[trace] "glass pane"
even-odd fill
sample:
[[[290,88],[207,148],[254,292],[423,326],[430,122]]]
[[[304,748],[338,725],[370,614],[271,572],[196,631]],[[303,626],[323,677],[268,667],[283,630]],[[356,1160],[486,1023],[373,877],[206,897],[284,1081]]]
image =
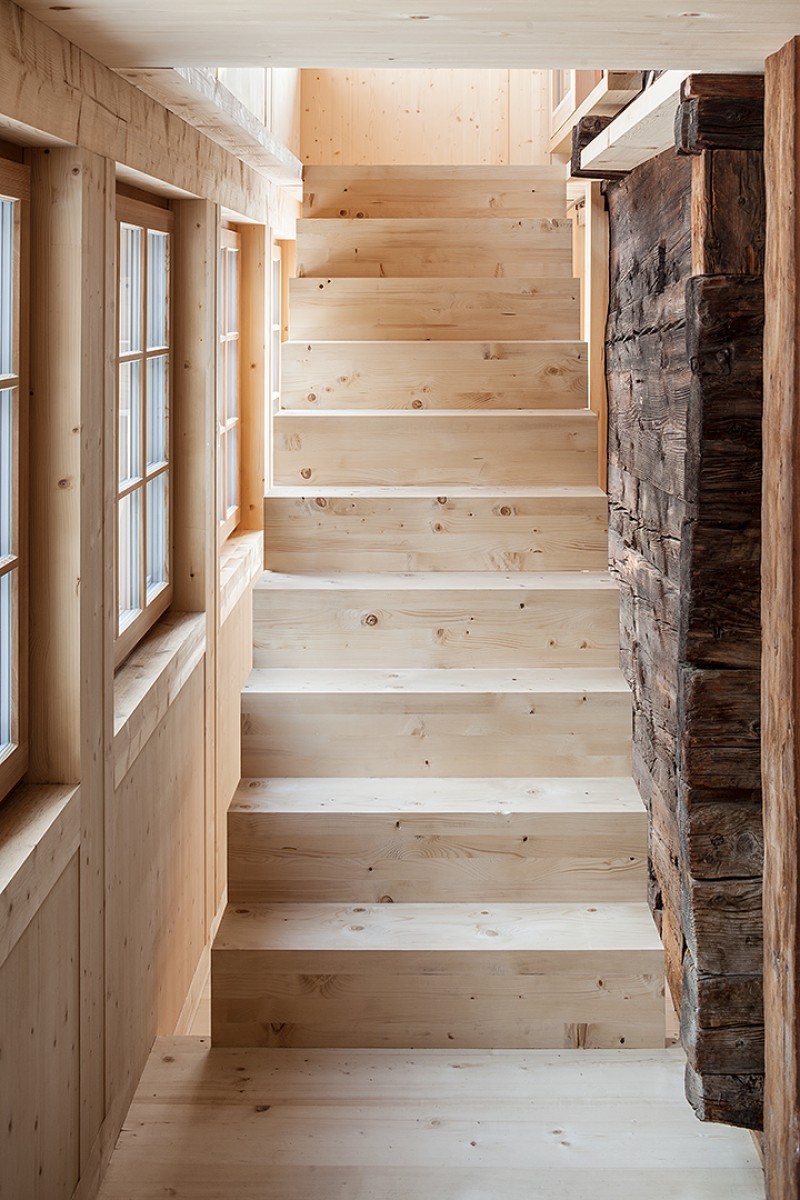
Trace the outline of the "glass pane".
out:
[[[238,284],[239,258],[238,251],[227,249],[226,254],[227,273],[226,304],[226,333],[239,333]]]
[[[225,520],[227,513],[227,505],[225,479],[225,469],[227,449],[227,433],[223,431],[220,435],[218,466],[218,514],[220,522]]]
[[[168,234],[153,230],[148,230],[148,293],[147,316],[147,349],[160,349],[168,346],[169,254]]]
[[[168,356],[159,356],[148,360],[147,367],[147,464],[148,468],[166,461],[168,457]]]
[[[272,271],[272,306],[271,325],[280,327],[282,318],[281,311],[281,265],[280,260],[273,260]]]
[[[10,573],[0,577],[0,748],[6,748],[12,741],[12,722],[11,718],[13,665],[14,653],[12,619],[12,578]]]
[[[120,227],[119,274],[119,354],[128,354],[141,350],[141,297],[142,275],[142,243],[143,229],[122,223]]]
[[[141,608],[140,591],[140,557],[141,539],[140,516],[140,492],[138,489],[118,501],[119,533],[118,549],[119,625],[120,633],[127,626]]]
[[[234,426],[228,431],[226,441],[226,492],[227,513],[239,505],[238,487],[239,477],[238,462],[238,426]]]
[[[167,473],[162,473],[147,484],[147,569],[146,578],[147,596],[148,602],[167,580],[168,562],[167,552],[168,542]]]
[[[140,436],[141,403],[140,392],[140,362],[136,360],[119,364],[118,468],[119,480],[122,485],[128,480],[140,477],[141,473]]]
[[[277,329],[272,332],[271,357],[271,389],[273,394],[277,394],[280,389],[280,365],[281,343],[280,333]]]
[[[15,201],[8,199],[0,199],[0,376],[9,376],[15,374],[14,357],[14,218]]]
[[[13,467],[13,411],[14,389],[2,389],[0,393],[0,559],[13,553],[13,494],[12,489]]]
[[[239,345],[237,339],[226,343],[226,367],[227,375],[226,398],[226,411],[225,416],[226,422],[238,417],[239,401]]]

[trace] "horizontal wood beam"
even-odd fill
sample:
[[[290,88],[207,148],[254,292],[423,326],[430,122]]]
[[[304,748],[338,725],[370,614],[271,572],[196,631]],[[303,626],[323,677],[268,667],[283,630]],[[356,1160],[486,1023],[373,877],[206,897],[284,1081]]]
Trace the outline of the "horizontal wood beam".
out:
[[[729,149],[761,151],[764,143],[764,78],[760,75],[692,75],[683,81],[675,123],[675,145],[679,154],[697,155],[707,150]]]
[[[679,102],[681,85],[689,73],[684,71],[667,71],[633,101],[582,151],[580,166],[584,171],[602,175],[609,171],[627,172],[673,146],[675,112]]]
[[[291,237],[297,206],[285,189],[270,181],[125,80],[8,0],[0,0],[0,111],[7,120],[31,130],[30,143],[78,146],[194,195],[216,201],[243,217],[267,224]]]

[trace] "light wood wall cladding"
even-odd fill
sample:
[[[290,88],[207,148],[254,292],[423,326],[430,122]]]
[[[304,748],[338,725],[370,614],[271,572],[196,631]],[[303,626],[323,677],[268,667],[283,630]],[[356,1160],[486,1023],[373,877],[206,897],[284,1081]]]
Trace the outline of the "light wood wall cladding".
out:
[[[567,219],[495,219],[490,223],[478,218],[470,222],[455,219],[327,220],[303,219],[298,225],[297,267],[299,275],[317,277],[340,276],[497,276],[531,278],[546,277],[572,277],[572,225]]]
[[[688,1095],[701,1118],[759,1128],[762,1119],[763,1055],[761,875],[763,858],[759,722],[762,372],[764,205],[761,120],[751,120],[763,85],[759,77],[697,77],[687,80],[677,126],[683,157],[668,151],[607,188],[611,231],[611,306],[607,345],[609,400],[609,476],[612,562],[621,579],[622,663],[634,690],[634,773],[651,815],[651,901],[661,925],[672,997],[682,998],[682,1039],[689,1060]],[[699,131],[686,138],[699,107]]]
[[[800,197],[800,125],[800,39],[796,39],[767,61],[765,162],[768,194],[765,294],[768,298],[765,315],[763,598],[762,704],[765,859],[764,894],[766,1061],[764,1128],[767,1150],[767,1179],[771,1200],[796,1200],[800,1195],[797,1155],[800,1132],[799,1083],[800,1073],[798,950],[800,919],[798,908],[798,736],[797,639],[798,623],[797,580],[798,482],[795,467],[800,439],[797,416],[800,393]]]
[[[0,968],[0,1194],[32,1200],[70,1197],[79,1181],[80,1061],[79,862],[74,854]]]
[[[541,410],[525,414],[481,412],[460,413],[455,424],[450,413],[429,411],[367,412],[279,412],[273,419],[275,444],[273,457],[274,483],[288,485],[412,486],[416,485],[524,487],[532,482],[542,486],[587,486],[596,479],[596,417],[585,410]]]
[[[217,696],[217,748],[216,831],[215,848],[217,880],[220,890],[227,878],[227,811],[240,781],[241,749],[240,691],[252,667],[253,645],[253,617],[252,594],[249,583],[233,609],[221,625],[219,639],[219,660],[222,665]]]
[[[0,811],[0,1192],[17,1200],[91,1200],[156,1033],[173,1031],[213,929],[214,910],[225,885],[224,865],[215,859],[214,828],[224,817],[213,748],[218,699],[222,732],[238,719],[238,686],[248,666],[243,638],[252,568],[238,591],[226,576],[223,600],[231,619],[225,648],[240,664],[234,691],[218,688],[216,665],[221,589],[212,450],[215,441],[216,233],[222,204],[291,233],[297,205],[231,155],[5,0],[0,0],[0,134],[39,147],[28,152],[31,168],[31,526],[35,575],[31,592],[32,746],[30,779]],[[116,341],[116,178],[117,166],[153,178],[153,188],[184,189],[199,198],[177,201],[174,263],[176,334],[175,455],[184,482],[174,493],[176,597],[193,616],[172,612],[162,637],[113,673],[112,640],[116,617],[114,543],[108,516],[117,476],[113,360]],[[255,327],[265,305],[267,236],[263,229],[242,239],[250,266],[241,276]],[[264,468],[256,453],[245,463],[246,528],[261,525]],[[252,373],[245,405],[258,411],[258,376],[264,382],[264,324],[248,337]],[[24,805],[27,821],[8,832],[15,805]],[[53,789],[70,800],[41,809]],[[222,762],[228,801],[236,783]]]
[[[587,371],[585,347],[581,343],[557,342],[436,343],[362,342],[358,344],[287,342],[282,347],[281,368],[282,372],[281,407],[310,410],[399,408],[422,409],[482,409],[579,408],[587,401]]]
[[[549,162],[548,136],[544,124],[547,72],[515,70],[425,70],[380,68],[372,70],[302,70],[301,158],[307,164],[532,164]]]
[[[107,1013],[106,1084],[109,1097],[128,1096],[137,1084],[141,1066],[157,1033],[174,1029],[207,937],[205,914],[205,853],[206,825],[203,745],[204,741],[204,665],[200,663],[108,805],[106,948],[108,1000]]]
[[[607,499],[597,487],[567,491],[561,488],[498,491],[494,496],[456,488],[441,496],[435,487],[422,492],[426,502],[422,506],[418,489],[400,487],[381,494],[352,494],[351,490],[321,489],[302,496],[272,492],[265,500],[265,567],[277,571],[496,571],[603,570],[607,565]]]
[[[272,67],[270,71],[271,81],[271,113],[270,128],[281,144],[285,146],[299,159],[301,154],[301,71],[297,68]]]
[[[512,902],[524,895],[534,902],[640,901],[646,871],[647,819],[633,781],[609,779],[530,779],[348,780],[245,780],[239,790],[229,813],[230,902],[440,903]]]
[[[325,218],[474,218],[503,216],[509,218],[564,218],[566,209],[563,168],[540,165],[506,168],[499,182],[496,172],[478,167],[454,166],[449,168],[364,166],[334,166],[308,166],[304,172],[303,216]]]
[[[534,283],[499,279],[329,279],[323,280],[297,278],[290,281],[290,336],[292,340],[427,339],[431,340],[524,339],[535,329],[540,338],[572,340],[579,338],[579,283],[573,280],[549,279]]]

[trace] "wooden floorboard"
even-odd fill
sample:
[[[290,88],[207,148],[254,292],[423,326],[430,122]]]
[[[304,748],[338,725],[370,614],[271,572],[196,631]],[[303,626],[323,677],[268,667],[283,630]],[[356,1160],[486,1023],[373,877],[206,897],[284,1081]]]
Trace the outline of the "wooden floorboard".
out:
[[[171,1195],[186,1200],[531,1200],[764,1200],[762,1174],[753,1142],[744,1131],[697,1123],[683,1097],[683,1057],[679,1051],[461,1051],[209,1050],[206,1038],[160,1038],[151,1056],[100,1193],[101,1200],[160,1200]]]

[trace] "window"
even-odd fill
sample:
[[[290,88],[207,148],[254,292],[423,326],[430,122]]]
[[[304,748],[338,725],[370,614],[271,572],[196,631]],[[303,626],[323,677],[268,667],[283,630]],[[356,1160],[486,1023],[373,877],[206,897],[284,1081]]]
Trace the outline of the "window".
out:
[[[273,243],[271,285],[271,336],[270,361],[272,405],[273,411],[278,411],[280,398],[282,326],[282,260],[280,244]]]
[[[0,798],[20,779],[27,766],[27,612],[25,547],[24,468],[26,441],[23,377],[25,307],[23,301],[23,215],[27,193],[27,170],[22,164],[0,161]]]
[[[239,234],[234,229],[222,228],[220,244],[219,316],[220,342],[218,364],[218,435],[219,506],[220,536],[224,541],[240,523],[240,493],[241,434],[240,419],[240,334],[241,242]]]
[[[172,213],[168,210],[118,196],[118,345],[117,368],[117,612],[116,664],[124,658],[169,605],[171,599],[170,566],[171,533],[170,502],[170,268]]]

